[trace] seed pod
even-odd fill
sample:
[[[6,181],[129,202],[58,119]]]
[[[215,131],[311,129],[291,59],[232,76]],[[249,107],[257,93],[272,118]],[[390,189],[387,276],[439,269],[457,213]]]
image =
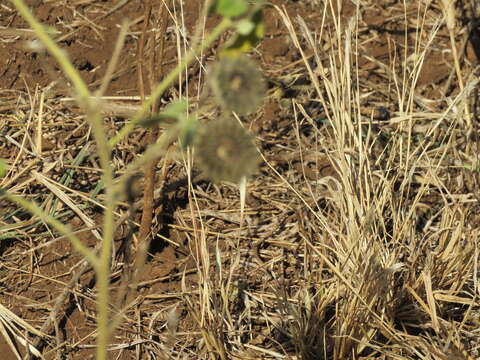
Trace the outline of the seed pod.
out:
[[[247,177],[251,175],[256,171],[259,161],[259,155],[252,138],[236,120],[229,118],[222,118],[207,124],[200,129],[196,142],[195,155],[200,167],[212,181],[221,181],[223,180],[238,183],[243,176]]]
[[[266,90],[266,85],[261,73],[255,64],[249,59],[243,55],[238,56],[224,56],[220,61],[213,65],[208,74],[208,81],[214,96],[219,104],[227,111],[234,111],[241,116],[256,111],[263,101]]]

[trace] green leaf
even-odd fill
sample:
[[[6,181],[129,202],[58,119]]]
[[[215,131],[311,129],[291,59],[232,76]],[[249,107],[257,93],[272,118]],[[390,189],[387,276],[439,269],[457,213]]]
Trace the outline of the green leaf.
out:
[[[4,177],[6,175],[7,169],[6,162],[2,159],[0,159],[0,178]]]
[[[180,100],[182,101],[175,102],[168,105],[162,112],[158,114],[154,114],[142,120],[138,123],[140,126],[147,127],[151,127],[157,124],[170,120],[180,121],[185,114],[188,108],[188,103],[184,100]]]
[[[175,102],[168,105],[165,109],[165,110],[160,113],[159,116],[165,118],[174,118],[178,120],[179,119],[185,114],[188,108],[188,105],[186,100],[181,100],[176,102]]]
[[[222,55],[238,55],[241,53],[249,51],[263,38],[265,30],[264,26],[262,10],[259,6],[251,15],[248,19],[241,20],[237,26],[238,33],[229,41],[227,43],[225,47],[222,51]]]
[[[215,5],[214,3],[215,8],[215,12],[220,15],[231,18],[234,18],[245,14],[249,7],[249,6],[246,0],[216,0]]]
[[[236,28],[239,34],[246,35],[250,34],[254,29],[255,28],[255,24],[249,19],[243,19],[245,20],[241,20],[236,26]]]
[[[61,34],[61,31],[58,30],[54,27],[46,25],[44,25],[44,28],[48,34],[49,35],[53,37],[54,37]]]
[[[179,138],[182,149],[186,148],[192,144],[196,134],[199,123],[197,118],[194,116],[184,116],[180,124],[180,129]]]

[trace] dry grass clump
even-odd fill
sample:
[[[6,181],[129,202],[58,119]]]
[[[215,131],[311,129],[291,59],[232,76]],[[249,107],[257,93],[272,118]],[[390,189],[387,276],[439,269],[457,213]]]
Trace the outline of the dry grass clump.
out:
[[[298,284],[297,303],[291,313],[293,331],[288,332],[304,358],[317,358],[319,341],[310,342],[312,324],[315,334],[323,337],[322,358],[395,358],[399,359],[428,358],[442,359],[469,357],[465,347],[478,348],[478,320],[473,314],[478,313],[477,259],[478,206],[471,189],[476,188],[475,170],[454,166],[476,156],[459,156],[458,149],[468,152],[473,146],[462,135],[471,131],[467,104],[475,80],[471,79],[465,89],[450,100],[450,106],[434,115],[425,115],[422,106],[426,99],[416,100],[416,83],[438,28],[426,37],[422,29],[428,25],[427,20],[421,20],[416,41],[426,43],[409,55],[409,48],[402,50],[403,61],[396,60],[392,69],[382,74],[397,88],[397,106],[393,117],[387,121],[374,121],[361,115],[365,100],[359,95],[372,85],[378,94],[382,89],[362,78],[358,65],[363,51],[361,40],[355,40],[359,25],[355,17],[347,24],[341,24],[338,18],[327,32],[339,52],[325,57],[318,50],[323,45],[300,18],[299,29],[281,8],[277,8],[292,38],[293,43],[302,53],[305,68],[315,90],[314,96],[322,105],[331,128],[314,130],[317,141],[310,146],[298,138],[301,153],[317,152],[317,162],[326,154],[335,176],[311,182],[305,175],[306,161],[301,163],[305,183],[281,177],[285,183],[299,198],[308,216],[308,230],[302,230],[304,268],[317,275],[316,283],[320,286],[309,296],[303,295],[308,288]],[[312,122],[302,104],[296,104],[298,113],[305,116],[304,122]],[[314,64],[305,56],[306,49],[313,50]],[[461,181],[456,183],[451,177],[452,170]],[[318,200],[327,201],[327,207],[320,208]],[[309,318],[315,318],[315,324],[310,323]]]
[[[139,279],[139,293],[122,308],[111,303],[111,310],[123,318],[108,354],[124,358],[207,359],[352,359],[443,360],[480,358],[479,248],[480,216],[478,177],[478,126],[473,105],[477,83],[470,61],[451,49],[451,26],[445,28],[442,10],[435,3],[411,2],[386,8],[377,2],[361,0],[356,7],[337,9],[337,1],[324,1],[315,6],[319,18],[309,19],[310,9],[293,18],[291,9],[273,5],[265,11],[279,21],[295,60],[288,64],[276,64],[264,69],[272,87],[263,115],[253,115],[241,121],[254,128],[264,164],[248,186],[243,218],[237,188],[230,183],[213,184],[195,176],[196,159],[187,153],[159,166],[166,179],[155,192],[157,211],[148,263]],[[62,274],[39,274],[41,257],[60,253],[63,239],[50,235],[48,226],[16,209],[9,209],[10,215],[2,215],[2,229],[8,230],[9,245],[2,250],[2,285],[16,282],[25,289],[55,283],[55,293],[65,291],[74,307],[66,310],[26,292],[18,308],[26,308],[33,303],[44,316],[30,321],[40,325],[53,315],[68,321],[71,314],[85,320],[76,322],[64,340],[57,319],[45,338],[45,352],[60,354],[70,348],[74,358],[91,350],[94,333],[96,295],[86,283],[81,260],[71,254],[63,255]],[[93,245],[98,217],[97,200],[105,196],[95,188],[99,170],[96,162],[82,163],[82,145],[88,146],[88,135],[68,138],[78,149],[65,152],[66,162],[45,163],[44,175],[28,175],[17,166],[6,179],[17,179],[16,191],[28,194],[61,220],[83,215],[74,230],[87,234],[83,240]],[[255,171],[257,151],[239,123],[229,117],[213,121],[204,128],[206,143],[197,144],[203,157],[197,160],[212,178],[237,182],[239,176]],[[121,172],[129,162],[144,129],[139,129],[116,150],[113,160]],[[121,240],[129,230],[124,223],[128,216],[135,227],[138,219],[127,214],[128,204],[122,204],[116,237]],[[26,136],[16,164],[28,159],[33,164],[25,144],[31,140],[28,130],[17,123],[9,125]],[[441,53],[447,63],[458,65],[438,78],[429,70],[444,68],[436,62]],[[111,286],[116,292],[123,263],[115,262]],[[60,166],[70,169],[69,177],[46,179]],[[81,130],[85,124],[72,116],[68,125]],[[91,174],[81,188],[77,174]],[[217,170],[218,162],[227,162],[232,168]],[[173,95],[186,93],[182,83]],[[269,124],[268,109],[273,108],[273,120]],[[215,118],[219,110],[201,116]],[[27,263],[19,251],[32,257]]]

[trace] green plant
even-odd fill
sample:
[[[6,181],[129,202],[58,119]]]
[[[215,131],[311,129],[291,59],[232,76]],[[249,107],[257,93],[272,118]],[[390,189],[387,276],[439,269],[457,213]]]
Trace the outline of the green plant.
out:
[[[4,177],[5,176],[7,171],[6,168],[6,164],[4,160],[2,159],[0,159],[0,178]]]
[[[110,298],[109,290],[111,257],[115,227],[114,212],[117,206],[118,194],[124,192],[126,183],[144,164],[165,154],[167,147],[179,138],[183,148],[193,142],[199,127],[195,115],[188,115],[186,103],[181,101],[170,105],[161,113],[147,118],[148,111],[152,106],[185,68],[189,66],[198,54],[211,45],[227,29],[237,29],[235,40],[222,49],[232,59],[241,59],[240,54],[244,51],[250,49],[263,33],[260,13],[263,1],[251,6],[246,0],[226,0],[206,1],[206,7],[209,11],[221,15],[222,19],[206,38],[206,40],[192,48],[176,68],[172,71],[152,90],[150,98],[142,104],[141,109],[132,117],[131,121],[112,138],[108,139],[105,129],[102,125],[100,97],[106,89],[111,78],[111,71],[107,71],[99,91],[93,94],[70,61],[66,52],[54,41],[46,27],[39,23],[22,0],[11,0],[48,51],[55,59],[74,87],[77,101],[85,113],[92,130],[97,146],[97,156],[103,171],[102,183],[105,191],[104,215],[101,246],[98,254],[90,248],[86,247],[76,235],[64,224],[51,215],[45,213],[38,205],[4,189],[0,195],[30,212],[68,238],[76,249],[91,265],[95,271],[97,279],[98,295],[97,307],[98,325],[97,350],[96,357],[100,360],[107,359],[107,346],[111,335],[120,317],[115,318],[111,321],[109,310]],[[115,178],[115,169],[111,162],[111,150],[138,125],[149,126],[161,122],[166,118],[172,118],[176,120],[160,137],[157,142],[148,148],[143,156],[130,163],[122,176]],[[242,146],[246,144],[247,157],[251,163],[244,172],[236,173],[234,177],[227,177],[228,180],[238,180],[251,174],[257,162],[254,144],[241,126],[229,119],[226,128],[241,134]],[[114,69],[118,61],[121,48],[128,26],[125,22],[122,27],[115,51],[108,69]],[[6,165],[0,161],[0,176],[4,176]],[[204,137],[199,150],[202,151],[206,138]],[[255,92],[255,85],[247,89]],[[257,91],[255,96],[260,97],[262,93]],[[240,152],[245,148],[234,148]],[[228,160],[235,154],[230,153]]]

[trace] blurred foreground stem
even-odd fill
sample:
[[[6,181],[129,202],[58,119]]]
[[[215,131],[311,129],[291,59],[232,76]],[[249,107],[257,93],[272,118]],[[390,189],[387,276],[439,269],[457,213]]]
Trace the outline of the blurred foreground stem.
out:
[[[133,128],[148,114],[149,110],[154,103],[180,74],[195,58],[200,53],[211,45],[226,29],[232,25],[232,21],[228,18],[223,18],[220,23],[216,26],[203,42],[200,43],[197,47],[190,50],[179,64],[169,73],[165,77],[151,93],[151,96],[144,103],[139,111],[135,115],[130,122],[119,131],[116,136],[111,139],[109,143],[112,148],[134,129]]]

